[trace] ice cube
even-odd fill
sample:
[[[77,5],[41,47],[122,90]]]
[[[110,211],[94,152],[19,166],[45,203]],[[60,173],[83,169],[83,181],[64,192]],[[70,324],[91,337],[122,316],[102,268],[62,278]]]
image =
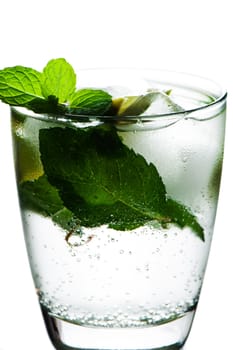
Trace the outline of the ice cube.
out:
[[[176,115],[176,113],[182,112],[185,110],[170,98],[168,91],[166,92],[159,90],[149,90],[146,94],[135,97],[125,97],[123,102],[120,107],[118,113],[119,117],[143,116],[144,123],[139,122],[135,125],[135,118],[131,123],[129,118],[127,123],[118,123],[118,129],[128,131],[133,128],[135,130],[144,129],[142,130],[151,129],[158,129],[165,128],[176,123],[186,115],[182,113]],[[146,121],[144,117],[148,117],[150,118]],[[166,116],[168,114],[171,116]]]
[[[175,113],[184,111],[184,109],[175,102],[173,100],[169,95],[169,94],[163,91],[158,90],[154,90],[154,95],[155,94],[153,102],[147,109],[144,113],[143,115],[157,115]],[[150,93],[153,92],[153,91],[150,91]]]

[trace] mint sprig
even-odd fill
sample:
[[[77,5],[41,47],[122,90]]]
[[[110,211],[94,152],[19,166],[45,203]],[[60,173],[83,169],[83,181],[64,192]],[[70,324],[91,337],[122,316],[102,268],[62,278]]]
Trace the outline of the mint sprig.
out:
[[[42,72],[27,67],[19,66],[11,67],[0,70],[0,100],[12,106],[23,106],[37,113],[67,114],[74,113],[103,115],[111,107],[112,101],[112,97],[106,92],[96,89],[76,89],[76,75],[71,65],[63,58],[51,59],[44,68]]]

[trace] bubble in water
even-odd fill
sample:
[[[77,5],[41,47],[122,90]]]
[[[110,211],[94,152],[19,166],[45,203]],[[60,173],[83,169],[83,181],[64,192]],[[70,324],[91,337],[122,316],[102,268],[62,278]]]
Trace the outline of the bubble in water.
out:
[[[185,163],[187,163],[189,161],[191,154],[191,150],[188,148],[184,148],[186,149],[182,149],[180,153],[180,157],[182,162]]]

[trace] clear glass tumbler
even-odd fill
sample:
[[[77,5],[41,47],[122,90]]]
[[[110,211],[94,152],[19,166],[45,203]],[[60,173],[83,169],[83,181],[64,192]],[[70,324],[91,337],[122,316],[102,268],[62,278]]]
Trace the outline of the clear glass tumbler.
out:
[[[141,115],[134,115],[134,109],[140,109],[145,100],[141,97],[130,107],[126,106],[120,116],[77,115],[73,114],[59,115],[36,114],[24,108],[11,108],[15,165],[20,205],[28,255],[36,290],[49,336],[56,349],[181,349],[187,339],[198,302],[212,238],[218,198],[223,156],[226,100],[226,92],[210,80],[185,74],[153,70],[98,69],[79,71],[79,85],[109,90],[119,105],[122,95],[143,96],[144,92],[158,95]]]

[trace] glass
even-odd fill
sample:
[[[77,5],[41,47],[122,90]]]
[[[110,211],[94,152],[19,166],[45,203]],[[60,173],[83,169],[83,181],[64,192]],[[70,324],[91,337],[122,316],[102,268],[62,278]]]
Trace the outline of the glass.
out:
[[[116,98],[126,95],[139,95],[148,92],[162,91],[142,115],[103,116],[51,115],[36,114],[23,108],[11,108],[15,167],[22,218],[28,255],[36,290],[49,336],[56,349],[180,349],[187,339],[198,302],[212,238],[218,198],[223,156],[226,101],[226,92],[212,81],[195,76],[172,72],[151,70],[110,69],[96,70],[79,71],[79,86],[106,89]]]

